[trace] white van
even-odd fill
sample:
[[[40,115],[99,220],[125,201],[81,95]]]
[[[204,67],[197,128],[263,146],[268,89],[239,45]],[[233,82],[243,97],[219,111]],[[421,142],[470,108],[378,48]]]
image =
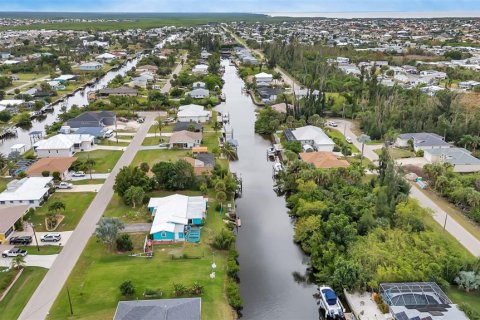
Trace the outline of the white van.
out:
[[[113,132],[114,132],[113,130],[109,130],[105,132],[104,136],[105,138],[109,138],[113,136]]]

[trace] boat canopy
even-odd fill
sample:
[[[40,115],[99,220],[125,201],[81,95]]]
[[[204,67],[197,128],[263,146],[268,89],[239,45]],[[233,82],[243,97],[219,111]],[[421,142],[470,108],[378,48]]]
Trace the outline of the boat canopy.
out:
[[[331,305],[335,305],[337,302],[337,297],[335,293],[332,289],[326,288],[327,289],[323,289],[322,291],[328,304]]]

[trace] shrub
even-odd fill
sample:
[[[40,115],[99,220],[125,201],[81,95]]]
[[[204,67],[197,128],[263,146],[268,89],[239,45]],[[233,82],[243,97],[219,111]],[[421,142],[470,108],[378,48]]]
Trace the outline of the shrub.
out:
[[[183,295],[187,293],[188,290],[187,289],[183,284],[179,283],[173,283],[173,292],[174,296],[178,297]]]
[[[122,283],[119,288],[122,295],[125,296],[130,296],[134,294],[135,292],[135,288],[131,281],[129,280],[127,280]]]
[[[149,164],[145,162],[142,162],[140,165],[140,169],[145,172],[148,172],[150,169]]]
[[[133,243],[129,234],[122,234],[121,236],[116,239],[116,242],[117,250],[125,252],[126,251],[132,251],[133,249]]]
[[[204,286],[200,285],[198,282],[194,282],[194,283],[190,289],[189,290],[192,295],[194,295],[198,296],[203,294],[204,292]]]
[[[163,294],[163,293],[160,289],[146,288],[144,292],[144,297],[154,298],[158,298],[162,296]]]
[[[50,171],[44,170],[46,171],[42,171],[41,175],[43,176],[41,177],[49,177],[50,173]]]
[[[420,149],[416,151],[416,157],[423,157],[424,155],[424,150]]]
[[[61,180],[61,176],[60,172],[56,171],[52,173],[52,176],[55,181],[59,181]]]
[[[213,241],[212,246],[217,249],[221,250],[225,250],[229,248],[233,243],[235,238],[233,234],[229,231],[224,228],[214,237]]]
[[[231,307],[238,311],[242,309],[243,302],[242,301],[239,290],[238,284],[233,280],[228,280],[226,288],[228,301]]]
[[[240,268],[237,261],[234,259],[230,257],[229,257],[227,261],[227,272],[228,276],[234,279],[237,279],[238,277],[238,273],[240,269]]]

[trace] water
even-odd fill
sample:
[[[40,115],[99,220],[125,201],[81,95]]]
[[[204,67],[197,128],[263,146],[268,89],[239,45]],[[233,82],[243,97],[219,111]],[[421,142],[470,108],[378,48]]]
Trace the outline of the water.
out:
[[[96,83],[74,93],[73,95],[54,105],[54,111],[46,114],[46,116],[32,121],[32,126],[28,128],[17,128],[17,136],[4,141],[0,141],[0,153],[7,155],[11,152],[10,148],[15,144],[25,144],[29,150],[32,146],[32,142],[30,138],[29,133],[33,131],[41,131],[45,135],[45,125],[50,125],[56,121],[59,114],[64,112],[60,109],[64,104],[67,110],[71,108],[74,105],[83,106],[88,105],[87,93],[90,91],[94,91],[102,89],[106,87],[110,81],[118,75],[124,75],[138,63],[139,59],[135,58],[127,62],[118,69],[110,71]],[[162,47],[167,41],[173,41],[178,35],[171,35],[166,39],[159,43],[158,47]]]
[[[326,18],[349,19],[373,19],[380,18],[397,19],[408,18],[412,19],[431,18],[473,18],[480,17],[480,11],[471,10],[473,11],[421,11],[417,12],[399,11],[356,11],[322,12],[282,12],[268,13],[266,14],[272,17],[284,17],[307,18]]]
[[[297,282],[297,275],[305,274],[307,258],[293,242],[293,225],[288,215],[284,197],[277,197],[273,190],[272,165],[266,158],[266,148],[271,145],[269,141],[254,133],[255,107],[249,97],[240,92],[245,83],[237,76],[235,67],[229,66],[228,61],[221,61],[226,69],[224,77],[225,83],[223,91],[226,95],[227,102],[216,108],[220,111],[228,111],[234,131],[234,138],[239,141],[239,161],[231,162],[231,170],[241,175],[243,182],[243,197],[237,201],[237,214],[241,217],[242,227],[238,229],[237,248],[240,254],[240,291],[244,303],[243,318],[261,320],[266,319],[304,320],[319,319],[319,312],[313,295],[316,291],[315,286]]]

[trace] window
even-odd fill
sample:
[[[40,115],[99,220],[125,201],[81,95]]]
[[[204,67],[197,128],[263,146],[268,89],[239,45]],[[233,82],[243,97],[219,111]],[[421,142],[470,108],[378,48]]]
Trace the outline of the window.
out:
[[[32,204],[34,203],[34,200],[30,200],[29,203]]]
[[[0,204],[4,205],[5,203],[5,201],[0,201]]]
[[[161,232],[161,237],[164,238],[166,237],[166,232]]]

